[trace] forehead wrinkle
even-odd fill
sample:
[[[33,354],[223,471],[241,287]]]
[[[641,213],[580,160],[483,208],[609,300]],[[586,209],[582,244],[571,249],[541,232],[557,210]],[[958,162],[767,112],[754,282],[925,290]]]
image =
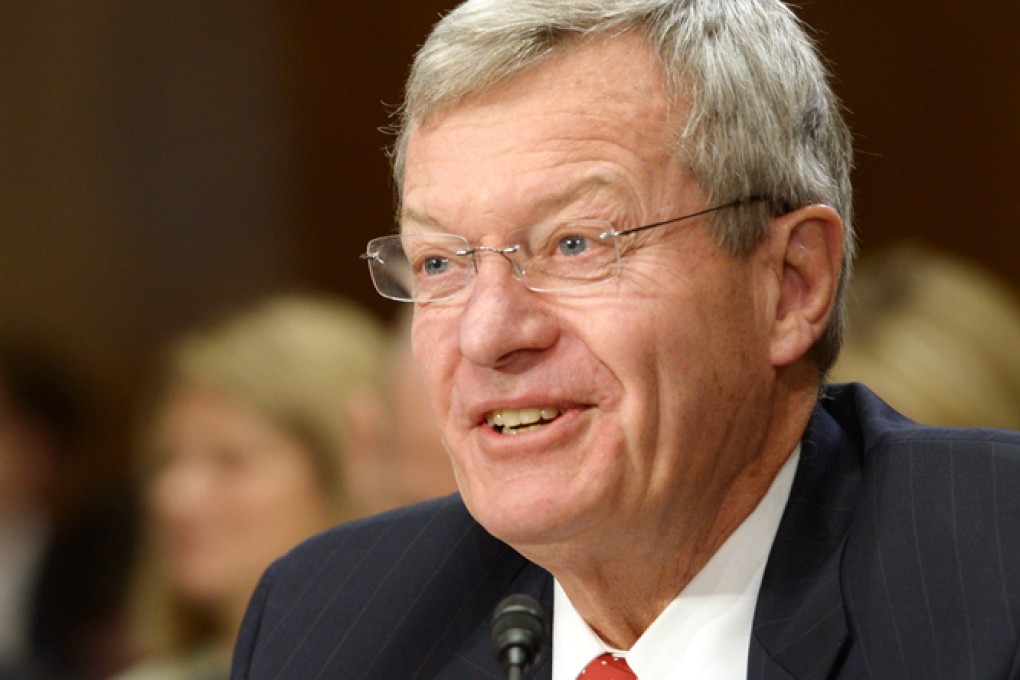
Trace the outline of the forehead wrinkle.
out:
[[[546,215],[553,214],[572,204],[582,201],[595,199],[605,195],[616,201],[627,201],[631,196],[631,192],[627,189],[627,184],[613,174],[600,172],[570,180],[562,189],[555,189],[540,196],[533,202],[533,212],[539,215]]]
[[[596,200],[604,196],[617,203],[629,202],[633,197],[626,183],[613,174],[601,171],[571,179],[562,187],[546,191],[533,200],[526,208],[527,213],[542,221],[546,216],[554,214],[575,203]],[[408,222],[423,227],[441,231],[451,228],[445,221],[433,215],[427,210],[404,204],[401,208],[400,221],[402,228]]]
[[[426,211],[420,211],[414,207],[408,206],[406,203],[401,205],[401,209],[397,219],[402,230],[404,224],[409,221],[420,225],[438,228],[441,227],[441,223]]]

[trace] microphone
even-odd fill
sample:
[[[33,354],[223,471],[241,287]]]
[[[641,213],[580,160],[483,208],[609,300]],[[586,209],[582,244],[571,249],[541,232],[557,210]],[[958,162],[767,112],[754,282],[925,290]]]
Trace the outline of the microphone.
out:
[[[492,618],[492,636],[494,652],[501,665],[507,672],[507,680],[520,680],[527,669],[537,661],[543,648],[549,637],[549,626],[541,606],[533,597],[521,594],[515,594],[507,597],[497,605]]]

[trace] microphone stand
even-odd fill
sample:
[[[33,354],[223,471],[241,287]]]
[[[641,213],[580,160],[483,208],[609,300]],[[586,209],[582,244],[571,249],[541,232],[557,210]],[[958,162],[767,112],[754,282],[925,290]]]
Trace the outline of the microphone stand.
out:
[[[539,658],[542,649],[549,637],[549,625],[540,604],[529,595],[510,595],[498,604],[494,612],[492,623],[493,648],[497,658],[507,673],[506,680],[523,680],[525,671]]]

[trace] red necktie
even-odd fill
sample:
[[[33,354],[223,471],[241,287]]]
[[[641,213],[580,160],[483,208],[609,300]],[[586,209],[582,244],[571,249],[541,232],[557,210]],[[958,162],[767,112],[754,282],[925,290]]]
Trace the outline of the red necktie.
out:
[[[636,680],[636,676],[623,658],[619,658],[607,653],[596,658],[578,675],[578,680]]]

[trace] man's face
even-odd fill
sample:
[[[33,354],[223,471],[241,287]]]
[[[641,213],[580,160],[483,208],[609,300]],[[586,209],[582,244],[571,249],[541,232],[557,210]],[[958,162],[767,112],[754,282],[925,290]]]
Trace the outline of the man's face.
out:
[[[480,252],[472,285],[453,299],[418,305],[414,323],[415,351],[450,451],[461,491],[471,512],[490,532],[516,546],[611,544],[615,551],[654,532],[675,533],[678,519],[697,531],[714,518],[735,476],[750,464],[765,438],[772,373],[768,355],[768,267],[757,252],[739,260],[717,249],[704,218],[620,238],[621,271],[617,279],[561,294],[529,292],[500,254]],[[535,224],[574,218],[606,219],[620,229],[680,216],[705,207],[704,198],[673,149],[685,106],[668,100],[659,66],[641,38],[627,35],[580,45],[500,86],[464,101],[411,133],[407,150],[402,229],[406,232],[437,231],[465,235],[473,245],[505,246],[508,232]],[[512,416],[530,409],[544,416],[538,425],[508,435],[487,424],[497,411]]]

